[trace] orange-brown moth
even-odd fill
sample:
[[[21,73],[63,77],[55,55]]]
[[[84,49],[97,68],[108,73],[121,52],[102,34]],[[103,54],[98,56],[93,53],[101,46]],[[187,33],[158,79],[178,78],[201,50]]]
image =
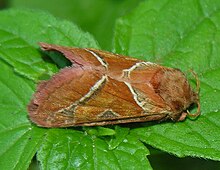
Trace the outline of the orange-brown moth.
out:
[[[29,115],[31,120],[39,126],[48,127],[90,126],[136,122],[142,122],[156,120],[165,120],[170,119],[174,121],[180,121],[185,119],[186,115],[191,115],[198,116],[200,113],[200,107],[198,94],[198,90],[194,92],[184,74],[178,69],[164,67],[154,63],[148,62],[133,58],[89,48],[82,49],[80,48],[73,48],[47,44],[45,43],[39,43],[42,49],[48,51],[53,50],[61,53],[72,62],[73,66],[62,69],[59,73],[54,75],[50,80],[41,82],[38,86],[36,93],[28,106]],[[198,108],[197,113],[191,114],[186,110],[193,104],[197,104]],[[197,90],[199,87],[199,82],[197,78]]]

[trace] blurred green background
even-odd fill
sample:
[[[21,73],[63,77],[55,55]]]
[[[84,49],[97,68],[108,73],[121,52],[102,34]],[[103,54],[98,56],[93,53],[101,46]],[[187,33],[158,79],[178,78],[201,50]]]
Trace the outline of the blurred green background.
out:
[[[127,14],[133,10],[142,0],[61,0],[21,0],[0,0],[0,9],[15,8],[24,8],[38,9],[42,10],[47,11],[55,16],[59,18],[68,20],[73,22],[77,24],[83,31],[91,33],[99,43],[102,49],[111,51],[112,47],[112,42],[114,31],[115,20],[120,17]],[[166,170],[179,169],[177,170],[186,169],[200,170],[202,169],[206,170],[210,169],[220,169],[220,165],[219,162],[208,160],[201,159],[197,158],[178,158],[174,156],[162,152],[148,146],[147,146],[151,151],[152,155],[148,157],[154,169],[161,169]],[[32,164],[30,169],[34,169],[36,168],[35,164]]]
[[[4,0],[0,0],[0,6],[3,10],[3,8],[15,7],[24,8],[40,9],[46,11],[47,11],[57,17],[71,21],[77,24],[83,31],[91,33],[96,39],[99,43],[102,49],[109,50],[111,49],[114,26],[115,20],[119,17],[124,15],[129,12],[138,5],[141,0],[45,0]]]

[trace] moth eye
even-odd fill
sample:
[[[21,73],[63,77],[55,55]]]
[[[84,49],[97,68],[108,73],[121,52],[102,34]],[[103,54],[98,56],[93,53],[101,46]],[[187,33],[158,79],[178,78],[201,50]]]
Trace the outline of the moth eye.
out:
[[[182,102],[181,102],[177,100],[171,102],[174,109],[177,110],[182,110],[183,109],[183,105]]]

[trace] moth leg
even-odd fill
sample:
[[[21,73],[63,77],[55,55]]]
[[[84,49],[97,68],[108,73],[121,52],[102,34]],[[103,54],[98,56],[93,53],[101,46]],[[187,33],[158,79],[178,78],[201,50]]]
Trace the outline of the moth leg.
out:
[[[188,112],[183,112],[177,121],[181,121],[185,120],[185,119],[188,114]],[[188,111],[188,110],[187,109],[187,111]]]

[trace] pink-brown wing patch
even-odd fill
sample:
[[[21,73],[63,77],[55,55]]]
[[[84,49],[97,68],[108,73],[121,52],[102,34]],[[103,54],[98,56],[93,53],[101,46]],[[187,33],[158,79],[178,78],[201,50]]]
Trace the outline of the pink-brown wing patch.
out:
[[[52,50],[57,51],[61,53],[74,64],[76,64],[82,66],[100,66],[101,64],[93,54],[89,52],[84,49],[81,48],[67,47],[55,45],[44,43],[40,43],[41,48],[46,51],[50,51]]]
[[[101,78],[100,72],[95,72],[89,69],[79,67],[75,67],[73,68],[68,68],[62,69],[59,73],[52,77],[52,79],[48,81],[45,81],[38,86],[37,91],[28,107],[28,110],[31,120],[40,126],[50,127],[53,126],[64,126],[65,121],[73,121],[74,115],[72,110],[71,112],[71,107],[74,107],[80,100],[83,97],[89,92],[91,87]]]

